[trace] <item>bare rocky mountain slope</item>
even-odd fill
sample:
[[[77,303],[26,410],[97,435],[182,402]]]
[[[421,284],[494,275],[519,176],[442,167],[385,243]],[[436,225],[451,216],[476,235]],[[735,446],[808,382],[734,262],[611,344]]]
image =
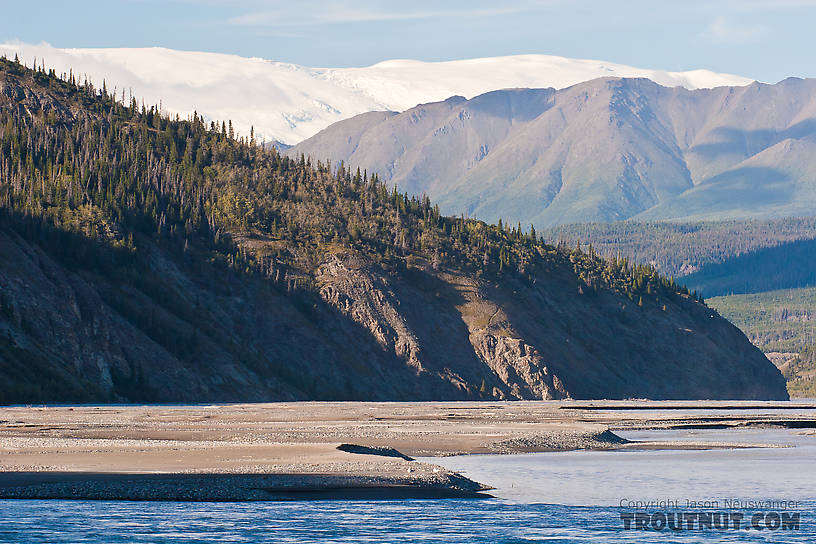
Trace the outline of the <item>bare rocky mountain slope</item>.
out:
[[[295,399],[417,399],[678,398],[787,399],[783,376],[735,327],[651,268],[603,260],[591,253],[549,246],[519,229],[441,216],[429,201],[403,197],[377,180],[285,158],[250,141],[231,139],[224,128],[196,118],[176,121],[135,105],[122,105],[87,85],[80,86],[3,61],[0,77],[0,402],[115,401],[249,401]]]
[[[412,194],[426,194],[439,203],[444,213],[464,214],[488,221],[502,219],[543,226],[589,221],[684,219],[688,220],[811,215],[816,202],[816,80],[788,79],[774,85],[755,83],[746,86],[691,90],[663,87],[647,79],[601,78],[562,89],[509,89],[487,93],[468,100],[460,97],[418,106],[402,113],[386,112],[368,113],[335,124],[285,152],[294,158],[303,154],[368,169]]]

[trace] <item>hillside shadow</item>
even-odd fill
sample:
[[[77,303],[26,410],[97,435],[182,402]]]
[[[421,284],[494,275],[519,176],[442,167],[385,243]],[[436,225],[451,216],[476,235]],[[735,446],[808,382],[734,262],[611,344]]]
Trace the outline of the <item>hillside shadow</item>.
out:
[[[794,179],[786,172],[775,168],[759,166],[746,166],[724,172],[709,179],[688,191],[697,194],[705,193],[709,204],[721,205],[731,210],[740,205],[765,207],[771,205],[789,203],[794,196]]]
[[[730,259],[723,263],[711,264],[703,267],[695,273],[679,278],[680,282],[708,297],[732,294],[754,293],[774,290],[816,286],[816,240],[801,240],[755,251]]]
[[[483,379],[490,390],[494,386],[503,386],[494,373],[476,354],[470,340],[470,329],[457,308],[469,302],[456,287],[433,274],[421,269],[413,268],[404,271],[401,279],[403,296],[396,298],[391,294],[387,294],[388,301],[400,310],[400,314],[410,331],[415,335],[420,348],[421,362],[424,368],[443,375],[453,372],[466,382],[472,389],[479,388]],[[480,396],[473,389],[467,396]]]
[[[370,330],[324,301],[315,290],[293,288],[258,275],[213,263],[209,252],[157,246],[145,240],[137,240],[137,253],[65,231],[38,219],[0,212],[0,230],[18,236],[53,276],[71,277],[77,293],[76,337],[67,338],[47,323],[58,318],[57,309],[35,312],[25,309],[14,290],[0,292],[0,326],[13,331],[19,342],[3,341],[0,347],[1,369],[6,381],[0,385],[0,402],[180,402],[304,400],[452,400],[468,398],[466,393],[434,373],[417,374],[416,369],[379,342]],[[81,364],[37,347],[89,342],[84,330],[87,323],[109,338],[102,350],[81,357],[116,359],[118,366],[110,364],[112,387],[105,391],[74,367]],[[415,326],[426,354],[434,354],[439,346],[453,346],[440,352],[457,354],[441,362],[428,356],[434,370],[482,363],[463,356],[460,341],[468,339],[466,326],[447,312],[441,321],[454,323],[443,335],[422,322],[423,299],[417,297]],[[427,287],[454,304],[461,302],[441,284]],[[46,294],[29,291],[26,296],[35,302],[48,300]],[[144,354],[161,352],[160,359],[147,359]]]
[[[488,92],[473,98],[467,102],[466,107],[472,111],[494,116],[503,116],[514,122],[527,122],[537,118],[553,106],[553,101],[556,91],[550,87],[545,89],[506,89]]]
[[[694,153],[710,160],[720,155],[738,153],[742,154],[747,158],[761,151],[788,139],[816,138],[816,118],[811,118],[799,122],[781,131],[769,129],[745,130],[733,127],[720,127],[712,131],[713,135],[720,137],[722,141],[696,145],[688,149],[687,153]]]

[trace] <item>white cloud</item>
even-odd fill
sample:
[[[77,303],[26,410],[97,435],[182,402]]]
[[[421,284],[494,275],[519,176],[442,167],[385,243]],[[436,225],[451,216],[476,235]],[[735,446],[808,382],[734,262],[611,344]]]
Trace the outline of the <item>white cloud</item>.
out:
[[[816,7],[816,0],[740,0],[735,2],[734,3],[735,7],[745,9],[768,10],[775,10],[808,7]]]
[[[524,12],[541,4],[541,2],[525,2],[512,7],[499,7],[447,9],[435,8],[410,10],[398,9],[384,9],[380,7],[366,7],[339,5],[335,2],[327,3],[318,1],[312,2],[308,9],[290,10],[283,8],[250,12],[228,19],[229,24],[244,26],[280,26],[313,25],[331,23],[344,23],[418,20],[436,18],[456,18],[487,17]]]
[[[723,17],[718,17],[708,25],[704,33],[705,36],[718,43],[731,44],[735,45],[748,43],[754,41],[758,38],[767,33],[768,29],[761,25],[749,25],[741,24],[730,21]]]

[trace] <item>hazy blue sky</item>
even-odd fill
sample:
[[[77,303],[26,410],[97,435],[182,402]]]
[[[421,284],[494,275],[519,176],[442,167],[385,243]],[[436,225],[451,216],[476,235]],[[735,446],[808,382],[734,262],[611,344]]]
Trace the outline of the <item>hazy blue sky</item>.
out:
[[[434,1],[222,0],[45,0],[26,2],[1,1],[0,41],[46,42],[59,47],[119,47],[163,46],[177,49],[214,51],[266,58],[314,66],[361,66],[392,58],[436,60],[529,53],[555,54],[568,57],[602,59],[646,68],[677,70],[706,68],[773,82],[790,75],[816,77],[816,0],[618,1],[523,0],[514,2],[471,0]]]

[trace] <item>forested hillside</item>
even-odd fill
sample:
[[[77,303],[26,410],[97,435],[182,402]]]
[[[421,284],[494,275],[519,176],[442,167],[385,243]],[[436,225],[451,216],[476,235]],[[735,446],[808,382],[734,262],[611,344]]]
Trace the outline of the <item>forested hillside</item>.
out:
[[[791,396],[816,398],[816,312],[816,288],[798,288],[746,294],[713,297],[707,300],[708,304],[746,333],[749,339],[769,356],[785,375]]]
[[[724,262],[705,266],[696,272],[683,277],[682,281],[687,282],[706,296],[753,293],[783,289],[816,286],[816,240],[802,240],[759,250],[736,257]]]
[[[0,297],[1,367],[0,402],[76,400],[267,400],[287,398],[425,399],[430,398],[684,397],[777,398],[785,396],[783,378],[741,333],[650,266],[632,266],[627,259],[603,260],[593,251],[564,250],[543,243],[532,229],[442,216],[427,198],[409,197],[363,172],[283,156],[249,138],[236,138],[229,123],[206,122],[201,116],[170,120],[155,108],[113,96],[109,89],[6,60],[0,61]],[[664,382],[661,367],[671,368],[675,379]]]
[[[729,296],[712,297],[708,300],[709,304],[745,332],[751,341],[766,352],[795,352],[816,346],[816,288],[798,288]]]
[[[740,220],[686,223],[670,222],[642,222],[628,221],[608,223],[589,223],[564,225],[539,231],[543,238],[554,244],[562,243],[573,247],[580,242],[585,246],[592,244],[595,250],[602,255],[614,255],[619,253],[634,262],[653,264],[662,274],[678,278],[694,273],[707,266],[725,263],[736,257],[745,256],[766,248],[785,247],[791,242],[816,239],[816,217],[764,220]],[[744,269],[743,273],[757,279],[755,271]],[[732,277],[734,281],[746,280],[737,270],[736,275]],[[799,275],[801,268],[788,270]]]
[[[786,361],[780,368],[783,374],[788,381],[788,391],[792,397],[803,398],[816,398],[816,351],[813,347],[809,347],[802,350],[794,356]]]

